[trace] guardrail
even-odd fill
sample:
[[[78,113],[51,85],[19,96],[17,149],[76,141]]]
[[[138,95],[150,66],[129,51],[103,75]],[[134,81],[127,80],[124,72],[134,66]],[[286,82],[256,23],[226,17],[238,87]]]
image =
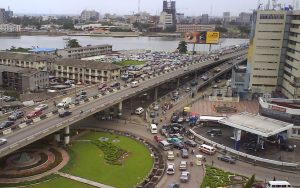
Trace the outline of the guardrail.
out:
[[[297,168],[299,165],[296,163],[292,163],[279,161],[268,159],[263,158],[255,156],[241,152],[235,150],[227,147],[223,145],[210,140],[209,139],[202,136],[196,133],[194,130],[190,129],[188,130],[197,138],[204,141],[206,143],[208,143],[212,145],[217,148],[219,148],[227,151],[238,156],[245,157],[245,158],[253,160],[255,162],[259,162],[266,163],[279,166],[292,167]]]

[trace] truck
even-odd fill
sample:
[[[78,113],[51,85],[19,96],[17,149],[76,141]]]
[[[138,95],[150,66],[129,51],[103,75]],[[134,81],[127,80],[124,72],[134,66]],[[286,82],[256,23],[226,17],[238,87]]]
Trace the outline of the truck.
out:
[[[62,100],[61,102],[57,104],[57,107],[62,108],[68,107],[71,103],[72,101],[71,97],[67,97],[63,99]]]

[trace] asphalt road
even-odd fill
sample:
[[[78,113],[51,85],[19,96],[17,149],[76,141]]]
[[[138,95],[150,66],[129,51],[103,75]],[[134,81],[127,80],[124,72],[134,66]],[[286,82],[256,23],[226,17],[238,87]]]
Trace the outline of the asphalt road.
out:
[[[183,67],[180,69],[174,70],[148,80],[142,82],[139,87],[134,88],[128,87],[122,89],[118,91],[108,95],[103,96],[97,99],[80,105],[72,109],[72,115],[62,119],[57,116],[51,117],[19,130],[15,131],[8,135],[2,136],[2,138],[6,138],[8,140],[7,144],[0,146],[0,157],[4,156],[16,150],[41,138],[50,134],[67,126],[69,122],[64,123],[62,126],[57,126],[64,120],[68,120],[72,121],[72,123],[80,120],[92,114],[107,108],[108,107],[131,97],[142,92],[159,85],[163,82],[169,81],[186,74],[190,71],[185,71]],[[215,61],[210,59],[209,61],[193,64],[189,66],[189,70],[192,71],[205,66]],[[246,54],[246,50],[242,50],[244,51],[236,52],[233,54],[225,55],[219,59],[225,59],[233,57],[241,56]],[[82,109],[84,112],[83,114],[79,114]],[[96,110],[92,112],[93,108]]]

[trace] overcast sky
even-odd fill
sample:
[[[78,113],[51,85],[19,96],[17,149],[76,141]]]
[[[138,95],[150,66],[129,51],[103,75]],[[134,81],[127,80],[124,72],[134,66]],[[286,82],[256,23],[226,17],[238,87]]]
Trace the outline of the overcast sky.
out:
[[[15,13],[38,14],[79,14],[84,9],[93,9],[100,12],[102,14],[106,13],[127,14],[132,14],[132,12],[137,12],[138,8],[138,0],[0,0],[0,8],[6,8],[7,10],[8,5]],[[234,15],[238,15],[239,12],[249,12],[257,7],[258,0],[176,0],[177,4],[177,12],[181,12],[185,14],[185,15],[194,16],[200,15],[204,13],[212,14],[214,16],[219,16],[226,11],[230,11]],[[146,11],[152,14],[158,14],[162,9],[162,4],[163,0],[141,0],[141,11]],[[293,4],[294,0],[278,0],[284,4]],[[267,0],[260,0],[262,2],[266,4]]]

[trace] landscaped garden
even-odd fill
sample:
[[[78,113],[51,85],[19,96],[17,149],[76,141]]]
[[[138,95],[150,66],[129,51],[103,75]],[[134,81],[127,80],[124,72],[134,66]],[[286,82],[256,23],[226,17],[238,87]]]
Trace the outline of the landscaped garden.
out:
[[[244,184],[247,180],[247,178],[243,176],[237,175],[234,174],[230,172],[226,172],[220,169],[216,168],[212,166],[206,165],[206,173],[203,181],[200,188],[204,188],[208,187],[212,188],[223,187],[231,185],[239,185]]]
[[[130,138],[108,133],[92,132],[83,136],[77,141],[73,145],[70,150],[71,159],[70,164],[65,167],[62,171],[77,176],[108,185],[118,188],[129,187],[133,187],[139,183],[147,176],[151,169],[153,164],[153,160],[148,149],[142,144]],[[118,162],[115,164],[111,164],[112,161]],[[116,153],[113,156],[112,153]]]

